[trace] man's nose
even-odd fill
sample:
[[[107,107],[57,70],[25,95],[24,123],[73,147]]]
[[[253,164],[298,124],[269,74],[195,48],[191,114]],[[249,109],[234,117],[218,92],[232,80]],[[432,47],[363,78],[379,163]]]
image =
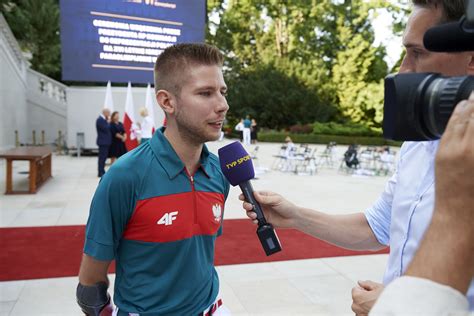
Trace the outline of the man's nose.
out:
[[[223,95],[218,102],[220,102],[219,103],[217,107],[217,112],[227,112],[229,108],[229,106],[225,97]]]
[[[402,74],[403,73],[410,73],[415,72],[415,71],[414,67],[412,63],[406,55],[403,59],[398,73]]]

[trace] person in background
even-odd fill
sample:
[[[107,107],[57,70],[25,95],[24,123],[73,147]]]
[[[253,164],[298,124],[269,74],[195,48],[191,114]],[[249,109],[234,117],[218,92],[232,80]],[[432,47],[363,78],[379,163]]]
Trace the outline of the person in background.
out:
[[[141,144],[151,139],[153,134],[154,128],[154,123],[152,119],[149,115],[148,110],[146,107],[142,107],[139,112],[143,119],[140,125]]]
[[[358,152],[357,151],[357,147],[359,147],[355,144],[351,144],[348,148],[344,154],[344,159],[345,163],[348,168],[352,168],[357,169],[359,166],[359,161],[357,157]]]
[[[243,144],[246,145],[250,145],[251,143],[251,121],[249,116],[248,114],[243,122],[244,129],[243,127]]]
[[[119,120],[119,112],[116,111],[111,114],[111,121],[109,125],[111,134],[112,140],[109,150],[109,154],[108,154],[111,159],[111,164],[115,163],[115,160],[127,152],[126,145],[125,147],[125,142],[127,138],[123,124]]]
[[[244,119],[242,119],[244,118],[240,119],[239,123],[235,126],[235,130],[239,133],[239,138],[240,142],[243,142],[243,137],[244,123]]]
[[[109,123],[110,111],[108,108],[104,108],[99,116],[96,121],[96,125],[97,135],[96,143],[99,147],[98,160],[98,178],[102,177],[105,173],[105,163],[107,159],[109,150],[112,140],[111,131],[110,133]]]
[[[285,141],[286,146],[285,153],[285,157],[288,158],[294,156],[296,150],[296,146],[292,140],[290,136],[286,136]]]
[[[258,140],[258,126],[256,121],[253,117],[251,120],[251,142],[252,144],[256,144]]]

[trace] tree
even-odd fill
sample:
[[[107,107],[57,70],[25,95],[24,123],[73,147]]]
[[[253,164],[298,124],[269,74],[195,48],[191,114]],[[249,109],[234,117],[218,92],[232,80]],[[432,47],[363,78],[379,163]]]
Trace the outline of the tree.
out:
[[[339,100],[339,108],[343,116],[350,118],[351,121],[357,123],[364,123],[370,126],[380,127],[382,119],[383,107],[383,81],[381,77],[374,76],[374,74],[369,72],[375,61],[377,48],[373,47],[370,42],[366,41],[361,34],[353,34],[346,26],[341,29],[341,38],[346,39],[347,45],[345,49],[338,52],[333,70],[333,79],[338,88],[337,93]],[[387,75],[382,70],[379,74]]]
[[[383,116],[383,78],[388,74],[388,68],[383,59],[385,55],[385,50],[382,46],[377,47],[373,46],[374,35],[370,21],[371,17],[382,4],[376,1],[367,2],[360,0],[344,1],[341,6],[347,14],[337,17],[337,37],[340,45],[333,66],[333,81],[336,86],[340,113],[345,117],[356,123],[361,123],[367,126],[376,127],[381,127]]]
[[[325,105],[320,102],[316,93],[294,76],[290,76],[280,70],[274,65],[261,65],[254,68],[246,68],[237,76],[228,78],[227,82],[230,88],[228,98],[228,102],[230,106],[231,118],[238,119],[244,117],[248,114],[256,118],[260,126],[281,129],[297,123],[311,123],[316,120],[323,121],[329,120],[335,114],[335,108]]]
[[[368,126],[379,127],[382,119],[383,101],[383,78],[389,73],[384,58],[386,54],[384,47],[373,47],[374,33],[370,22],[379,8],[383,8],[393,12],[400,12],[400,8],[381,0],[227,0],[214,7],[214,14],[219,15],[220,23],[212,26],[216,29],[215,34],[209,34],[210,41],[223,50],[227,58],[225,70],[226,77],[232,77],[233,85],[240,85],[246,76],[236,76],[240,73],[258,72],[267,66],[282,74],[297,81],[307,89],[307,97],[314,97],[313,105],[338,107],[340,119],[362,123]],[[281,105],[281,111],[285,113],[294,105],[290,103]],[[320,121],[334,117],[321,116],[314,119]],[[310,114],[303,119],[314,116]],[[277,73],[266,73],[271,76]],[[240,104],[235,105],[240,109]]]
[[[2,13],[5,17],[22,50],[31,53],[32,57],[30,61],[32,68],[46,75],[59,80],[61,67],[60,62],[59,14],[59,5],[58,0],[10,0],[2,0],[0,7]]]
[[[334,105],[334,95],[331,91],[329,76],[329,68],[323,58],[318,58],[315,46],[318,42],[315,38],[314,24],[311,20],[312,6],[316,1],[290,0],[286,1],[266,0],[229,0],[226,4],[222,3],[218,8],[214,7],[213,14],[219,14],[220,24],[211,26],[217,29],[214,35],[209,34],[209,41],[221,49],[227,57],[224,70],[227,79],[232,82],[230,91],[242,87],[253,90],[255,82],[249,85],[243,81],[250,77],[262,79],[261,74],[268,76],[275,76],[274,81],[279,83],[297,81],[298,85],[297,92],[289,91],[289,86],[281,86],[282,90],[294,95],[300,100],[312,99],[311,103],[317,108],[330,107]],[[273,113],[268,113],[269,120],[261,119],[259,124],[264,126],[268,122],[275,122],[276,126],[281,126],[285,122],[284,118],[291,118],[286,122],[308,122],[308,118],[315,118],[310,107],[307,113],[294,115],[282,115],[279,121],[275,112],[288,113],[295,110],[294,104],[299,100],[292,101],[284,97],[289,102],[270,102],[274,104],[279,104],[279,108],[272,108]],[[249,110],[256,105],[235,103],[243,99],[229,96],[232,108],[240,109],[244,106]],[[265,77],[266,82],[271,87],[272,78]],[[323,115],[317,120],[328,120],[329,116]],[[274,94],[272,89],[262,90]],[[274,95],[267,95],[267,99],[273,99]],[[327,112],[335,113],[331,109]]]

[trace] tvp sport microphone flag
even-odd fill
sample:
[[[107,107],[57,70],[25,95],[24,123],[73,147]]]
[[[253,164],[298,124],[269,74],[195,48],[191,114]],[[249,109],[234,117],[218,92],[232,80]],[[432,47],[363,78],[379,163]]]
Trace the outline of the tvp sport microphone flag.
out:
[[[272,225],[266,221],[264,214],[259,204],[254,197],[253,190],[250,180],[254,178],[255,175],[250,155],[244,149],[240,142],[237,141],[219,149],[218,153],[221,169],[224,175],[233,186],[239,185],[245,197],[245,200],[253,205],[253,209],[257,216],[258,225],[257,232],[258,237],[267,256],[275,253],[281,251],[281,246],[276,233]]]

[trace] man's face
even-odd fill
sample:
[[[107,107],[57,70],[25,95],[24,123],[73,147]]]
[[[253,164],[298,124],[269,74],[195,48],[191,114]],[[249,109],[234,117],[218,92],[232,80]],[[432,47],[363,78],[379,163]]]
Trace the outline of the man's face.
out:
[[[193,142],[198,144],[219,139],[225,116],[229,108],[226,99],[226,95],[227,87],[224,80],[221,68],[217,65],[211,66],[204,65],[194,66],[190,65],[185,73],[180,94],[175,99],[175,118],[178,130],[181,136]]]
[[[403,44],[406,49],[406,55],[400,67],[400,73],[415,72],[430,72],[439,73],[446,76],[459,76],[468,74],[468,66],[471,61],[470,53],[436,53],[426,50],[423,43],[423,38],[424,34],[429,28],[438,24],[442,16],[442,10],[438,5],[438,8],[424,7],[415,6],[415,7],[408,21],[403,38]]]

